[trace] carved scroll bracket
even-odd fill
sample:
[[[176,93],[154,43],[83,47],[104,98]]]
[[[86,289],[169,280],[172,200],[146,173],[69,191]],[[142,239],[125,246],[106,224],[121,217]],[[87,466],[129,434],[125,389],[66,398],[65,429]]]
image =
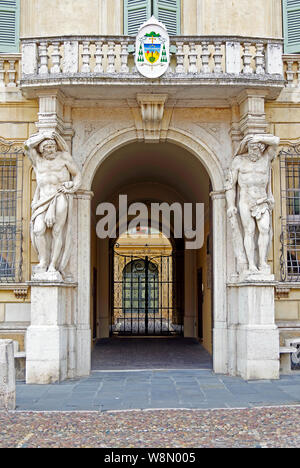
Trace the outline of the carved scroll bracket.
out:
[[[139,140],[148,143],[157,143],[166,141],[167,135],[172,114],[173,107],[166,108],[165,105],[168,99],[168,95],[162,94],[138,94],[136,98],[136,102],[132,101],[128,102],[129,105],[133,113],[136,125]]]

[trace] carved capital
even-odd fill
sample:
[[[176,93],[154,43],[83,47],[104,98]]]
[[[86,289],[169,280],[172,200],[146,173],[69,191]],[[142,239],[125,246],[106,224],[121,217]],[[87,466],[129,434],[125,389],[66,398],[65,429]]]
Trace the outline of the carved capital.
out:
[[[240,129],[244,135],[266,133],[268,125],[266,121],[265,106],[265,91],[250,91],[246,90],[238,96],[238,101],[240,109]]]
[[[39,98],[39,119],[36,125],[39,131],[55,131],[61,135],[67,143],[70,151],[71,149],[71,143],[74,132],[72,125],[71,112],[72,100],[67,99],[60,91],[55,90],[49,91],[40,92],[38,96]]]

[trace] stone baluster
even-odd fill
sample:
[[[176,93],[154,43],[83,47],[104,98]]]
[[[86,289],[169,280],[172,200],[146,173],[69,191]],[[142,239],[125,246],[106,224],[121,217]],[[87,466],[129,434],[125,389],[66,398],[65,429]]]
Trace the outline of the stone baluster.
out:
[[[202,47],[202,51],[201,56],[202,64],[201,73],[206,74],[210,73],[209,61],[210,57],[209,46],[209,42],[205,41],[201,43]]]
[[[222,67],[222,61],[223,55],[221,50],[222,44],[221,42],[216,42],[215,45],[215,51],[213,56],[214,58],[215,67],[214,69],[214,73],[221,73],[223,72]]]
[[[108,51],[107,55],[108,61],[107,73],[111,74],[115,73],[115,44],[113,41],[109,41],[108,44]]]
[[[90,42],[88,41],[83,41],[82,46],[83,46],[82,57],[82,67],[81,72],[84,73],[89,73],[91,72],[90,63],[91,54],[90,47]]]
[[[191,42],[190,45],[190,51],[188,55],[189,59],[189,70],[188,70],[190,74],[195,74],[198,72],[197,67],[197,53],[195,43]]]
[[[252,54],[250,51],[251,43],[246,42],[244,45],[243,64],[244,62],[243,74],[252,74],[253,72],[251,65]]]
[[[4,59],[0,58],[0,88],[3,87],[5,87],[5,74],[4,63]]]
[[[184,50],[184,43],[182,42],[176,42],[177,51],[176,54],[176,58],[177,62],[176,71],[177,74],[183,74],[185,73],[184,62],[184,55],[185,57]]]
[[[103,55],[104,57],[103,50],[103,41],[98,41],[94,44],[96,45],[96,50],[95,54],[96,64],[94,71],[96,73],[103,73]]]
[[[9,69],[7,73],[8,75],[8,87],[16,87],[16,78],[17,72],[15,66],[16,60],[14,59],[10,59],[12,60],[8,60],[9,64]]]
[[[262,43],[257,43],[256,46],[256,54],[255,58],[256,68],[256,74],[265,74],[265,63],[264,48],[264,44]]]
[[[288,83],[287,82],[287,87],[291,88],[292,87],[294,86],[294,77],[295,73],[293,69],[294,60],[292,59],[288,59],[287,62],[286,78]]]
[[[61,67],[60,63],[61,61],[60,46],[60,42],[56,41],[52,43],[53,49],[51,57],[52,57],[52,61],[53,65],[51,68],[51,74],[57,74],[61,73]]]
[[[39,48],[39,54],[40,64],[39,71],[39,75],[48,75],[49,72],[48,67],[48,43],[43,41],[43,42],[40,43]]]
[[[128,61],[129,52],[128,51],[128,41],[122,41],[121,44],[121,55],[120,53],[121,59],[121,67],[120,72],[123,73],[127,73],[129,72]]]

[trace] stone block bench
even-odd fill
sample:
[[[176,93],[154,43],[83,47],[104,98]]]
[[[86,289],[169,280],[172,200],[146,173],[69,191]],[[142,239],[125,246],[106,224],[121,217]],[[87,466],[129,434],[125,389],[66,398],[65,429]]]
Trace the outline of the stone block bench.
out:
[[[14,348],[15,372],[16,380],[20,381],[24,381],[26,378],[26,353],[24,352],[20,352],[19,349],[19,343],[16,341],[13,342]]]
[[[12,340],[0,340],[0,410],[15,410],[16,406],[16,385],[15,376],[14,353],[14,346]]]
[[[291,338],[285,340],[285,345],[284,347],[280,347],[280,372],[283,374],[291,374],[295,372],[300,372],[298,371],[292,370],[291,363],[291,355],[298,352],[299,350],[296,345],[300,345],[300,338]]]

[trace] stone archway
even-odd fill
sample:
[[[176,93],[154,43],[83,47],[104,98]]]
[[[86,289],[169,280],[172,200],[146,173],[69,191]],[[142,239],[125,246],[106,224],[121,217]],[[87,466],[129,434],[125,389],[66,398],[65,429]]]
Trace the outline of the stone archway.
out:
[[[219,160],[211,149],[190,134],[181,130],[170,128],[168,133],[167,142],[180,146],[195,157],[205,168],[210,178],[213,189],[211,194],[213,210],[213,245],[218,254],[214,256],[213,263],[214,280],[213,285],[213,359],[215,373],[226,373],[228,361],[228,344],[227,335],[228,331],[226,303],[226,212],[225,193],[223,187],[223,171]],[[137,141],[136,130],[132,128],[112,135],[102,143],[92,149],[83,167],[83,175],[82,192],[77,195],[77,225],[80,226],[77,243],[78,247],[77,260],[78,281],[77,334],[76,350],[77,358],[77,375],[87,375],[90,371],[90,349],[91,345],[90,328],[90,299],[89,295],[90,287],[90,243],[86,241],[90,236],[91,199],[92,195],[91,191],[93,180],[97,171],[105,160],[118,149]]]

